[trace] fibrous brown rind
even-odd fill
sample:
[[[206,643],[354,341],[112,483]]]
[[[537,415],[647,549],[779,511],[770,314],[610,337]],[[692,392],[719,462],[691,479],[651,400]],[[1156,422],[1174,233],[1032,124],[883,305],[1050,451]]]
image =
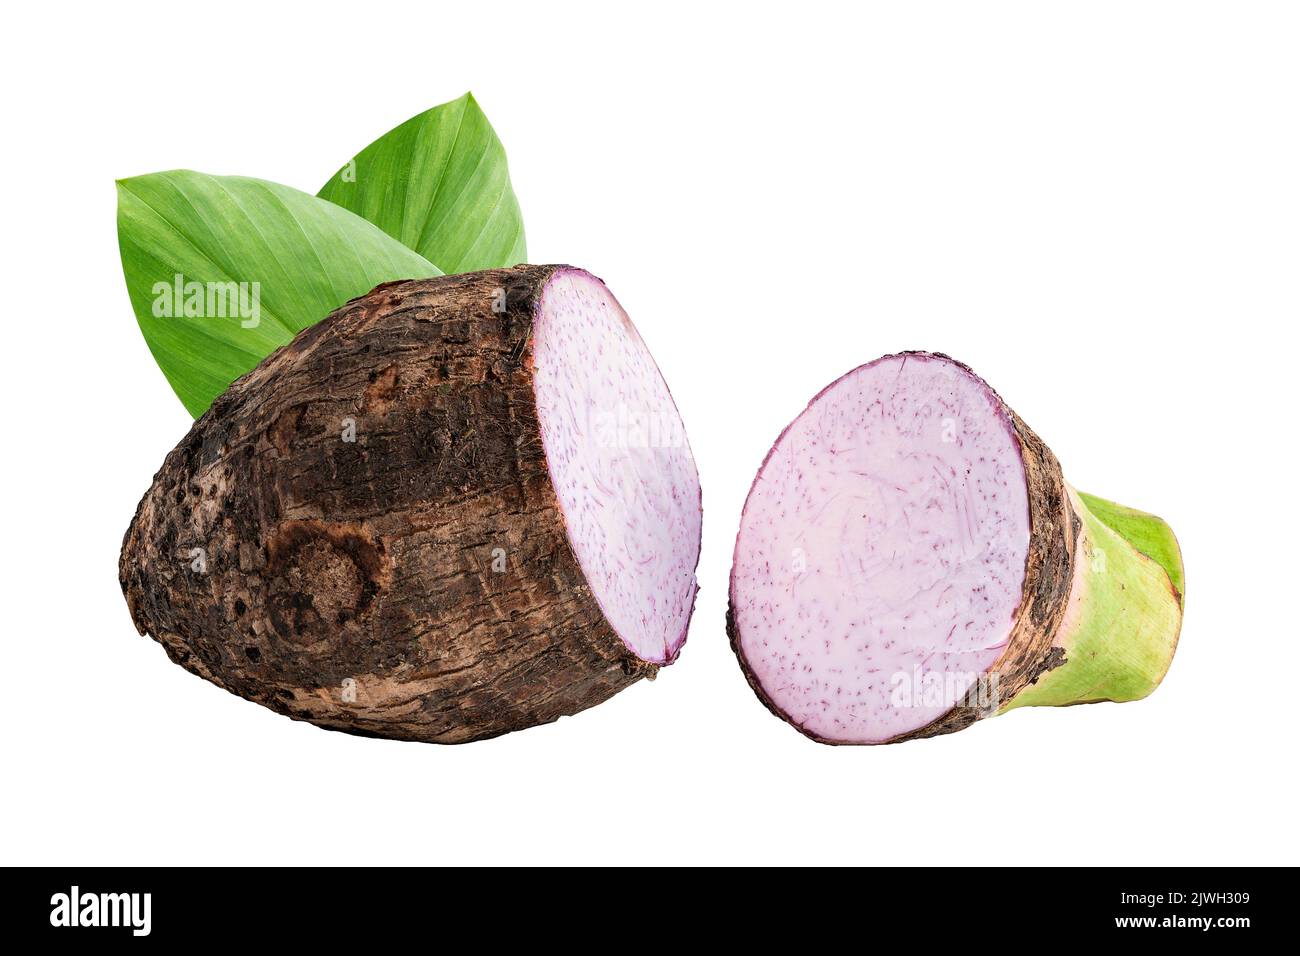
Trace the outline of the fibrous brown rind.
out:
[[[217,399],[163,464],[125,536],[119,578],[137,629],[156,638],[173,660],[208,681],[293,718],[357,734],[446,743],[480,739],[555,720],[599,703],[658,668],[633,655],[606,622],[575,559],[548,472],[536,416],[530,338],[538,297],[557,266],[522,266],[511,269],[386,284],[341,308],[276,352]]]

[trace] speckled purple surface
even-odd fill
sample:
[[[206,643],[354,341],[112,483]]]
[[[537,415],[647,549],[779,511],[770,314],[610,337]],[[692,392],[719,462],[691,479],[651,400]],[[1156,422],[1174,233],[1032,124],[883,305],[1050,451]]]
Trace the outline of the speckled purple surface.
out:
[[[558,271],[544,292],[534,331],[535,386],[539,419],[549,470],[563,511],[570,543],[596,598],[614,630],[639,658],[656,663],[671,663],[684,643],[694,601],[701,528],[701,496],[698,476],[677,409],[653,359],[622,308],[599,279],[579,270]]]
[[[1028,501],[1020,449],[1003,406],[979,378],[941,355],[893,355],[852,371],[822,392],[780,437],[758,474],[744,509],[732,570],[731,599],[741,657],[771,703],[796,725],[823,740],[878,743],[925,725],[948,710],[1002,653],[1020,604],[1029,538]]]

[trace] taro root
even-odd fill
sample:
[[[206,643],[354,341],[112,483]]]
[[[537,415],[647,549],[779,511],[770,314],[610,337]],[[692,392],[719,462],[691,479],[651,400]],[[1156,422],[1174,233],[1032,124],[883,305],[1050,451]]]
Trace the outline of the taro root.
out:
[[[593,706],[677,658],[693,608],[701,523],[700,484],[676,408],[653,360],[624,311],[599,279],[569,266],[524,267],[382,285],[306,330],[223,393],[168,456],[127,532],[120,561],[120,581],[138,631],[156,638],[174,662],[240,696],[323,727],[367,735],[447,743],[475,740],[555,720]]]
[[[733,648],[752,687],[768,708],[816,741],[840,744],[888,743],[958,731],[984,717],[1025,705],[1053,705],[1142,699],[1158,685],[1170,665],[1181,625],[1183,580],[1180,552],[1170,528],[1159,518],[1077,492],[1065,482],[1054,454],[988,386],[965,366],[939,354],[904,352],[855,369],[821,392],[779,438],[761,467],[745,505],[735,549],[727,624]]]

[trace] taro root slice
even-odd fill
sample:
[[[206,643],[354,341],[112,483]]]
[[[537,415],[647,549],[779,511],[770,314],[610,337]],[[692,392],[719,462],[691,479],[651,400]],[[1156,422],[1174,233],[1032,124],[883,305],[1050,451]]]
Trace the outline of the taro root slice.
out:
[[[551,478],[565,518],[570,544],[605,616],[628,648],[643,661],[661,664],[673,662],[683,644],[696,590],[694,575],[701,538],[700,486],[682,425],[665,382],[631,322],[603,284],[584,273],[566,272],[556,276],[546,285],[534,334],[535,389],[538,416]]]
[[[675,659],[693,609],[701,520],[700,486],[682,424],[664,381],[627,315],[599,279],[569,266],[521,266],[510,269],[382,285],[309,328],[222,394],[165,461],[127,533],[120,561],[121,584],[137,628],[160,642],[174,662],[236,694],[324,728],[392,738],[451,743],[499,735],[583,711]]]
[[[731,576],[728,633],[750,686],[770,709],[811,738],[828,743],[876,744],[952,732],[1011,707],[1138,699],[1150,693],[1168,671],[1182,617],[1182,564],[1174,535],[1161,519],[1076,492],[1064,480],[1054,455],[985,382],[963,365],[941,354],[912,352],[884,357],[849,373],[821,392],[777,440],[754,481],[742,515]]]

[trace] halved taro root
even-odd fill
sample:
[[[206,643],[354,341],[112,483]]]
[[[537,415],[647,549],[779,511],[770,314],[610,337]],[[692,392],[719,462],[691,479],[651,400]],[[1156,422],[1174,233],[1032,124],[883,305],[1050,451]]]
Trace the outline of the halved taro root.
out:
[[[781,435],[757,474],[743,512],[731,576],[728,633],[749,683],[769,709],[812,738],[827,743],[876,744],[952,732],[1015,706],[1134,700],[1149,694],[1162,679],[1174,654],[1182,616],[1182,564],[1174,535],[1161,519],[1074,492],[1049,449],[976,374],[944,355],[916,352],[884,357],[849,373],[824,390]]]
[[[175,662],[232,692],[294,718],[353,733],[438,742],[470,741],[540,724],[588,708],[676,659],[692,612],[701,523],[699,479],[670,393],[632,323],[601,281],[570,266],[521,266],[512,269],[387,284],[335,311],[231,386],[169,455],[126,532],[119,577],[137,628],[158,640]]]

